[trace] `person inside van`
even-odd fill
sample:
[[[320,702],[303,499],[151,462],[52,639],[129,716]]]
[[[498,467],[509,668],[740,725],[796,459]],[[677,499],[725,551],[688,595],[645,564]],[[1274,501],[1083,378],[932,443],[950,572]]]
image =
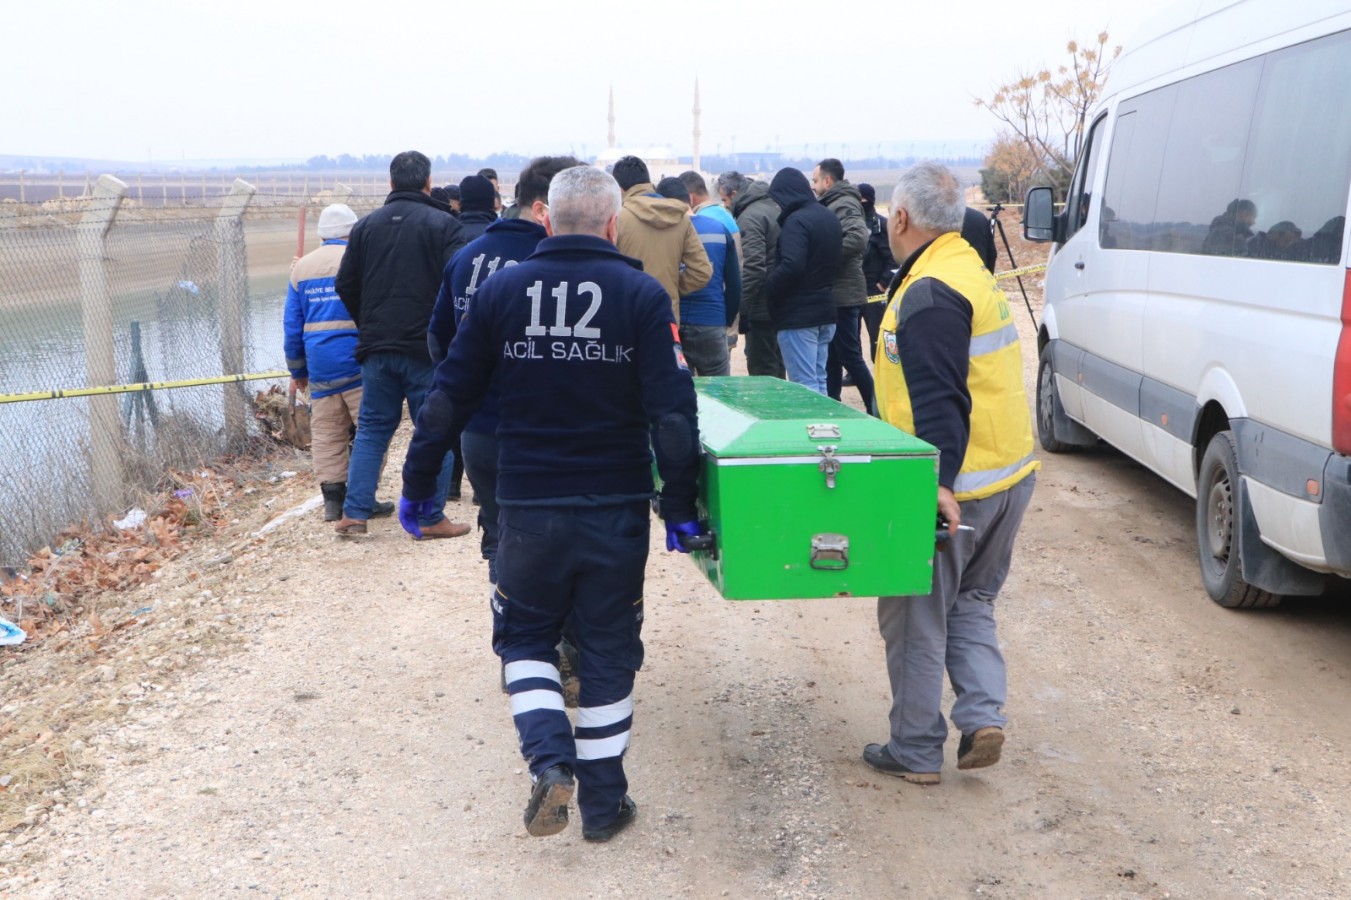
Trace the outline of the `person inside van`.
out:
[[[1335,263],[1340,260],[1343,237],[1346,226],[1346,218],[1343,214],[1331,219],[1318,229],[1309,241],[1309,255],[1310,261],[1318,263]]]
[[[1301,245],[1302,231],[1293,223],[1287,219],[1277,223],[1265,232],[1260,232],[1247,243],[1247,255],[1257,259],[1280,260],[1293,260],[1301,258]]]
[[[1213,219],[1203,243],[1201,252],[1206,255],[1232,256],[1242,255],[1245,246],[1254,236],[1253,227],[1257,217],[1257,209],[1253,201],[1245,199],[1235,199],[1229,203],[1225,211]]]

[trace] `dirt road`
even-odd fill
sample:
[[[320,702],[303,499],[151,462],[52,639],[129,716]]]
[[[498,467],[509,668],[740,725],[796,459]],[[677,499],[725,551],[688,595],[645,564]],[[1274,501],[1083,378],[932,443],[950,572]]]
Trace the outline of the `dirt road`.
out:
[[[925,789],[872,773],[858,758],[865,742],[884,739],[889,698],[873,601],[723,602],[685,560],[652,547],[645,632],[649,659],[639,677],[629,773],[641,816],[636,826],[605,847],[583,844],[576,823],[557,838],[527,838],[519,817],[529,789],[487,639],[486,573],[473,540],[416,545],[385,521],[366,543],[338,543],[312,513],[253,539],[262,523],[314,493],[303,474],[253,496],[227,534],[175,562],[158,582],[119,603],[154,607],[169,630],[192,618],[215,618],[239,651],[174,665],[133,655],[101,678],[116,685],[124,713],[89,742],[85,754],[99,774],[62,793],[34,827],[0,842],[0,889],[32,897],[334,896],[835,897],[1344,897],[1351,893],[1351,719],[1343,714],[1351,684],[1351,608],[1344,601],[1299,602],[1271,612],[1225,612],[1205,598],[1195,569],[1191,501],[1118,454],[1105,451],[1043,458],[1045,464],[998,613],[1010,671],[1009,740],[1000,766],[968,773],[954,769],[955,735],[941,785]],[[209,564],[232,541],[232,561]]]

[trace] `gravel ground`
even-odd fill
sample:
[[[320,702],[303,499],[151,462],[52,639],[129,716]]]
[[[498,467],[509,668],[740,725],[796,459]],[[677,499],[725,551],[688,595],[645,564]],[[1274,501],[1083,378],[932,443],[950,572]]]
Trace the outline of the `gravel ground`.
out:
[[[1196,572],[1191,501],[1119,454],[1107,449],[1045,460],[998,616],[1010,671],[1009,740],[1000,766],[968,773],[955,771],[955,734],[941,785],[925,789],[875,774],[858,759],[864,743],[884,739],[889,696],[872,600],[739,603],[723,602],[686,560],[653,547],[648,583],[647,662],[638,682],[630,776],[641,817],[608,846],[585,845],[575,824],[557,838],[529,839],[520,822],[529,787],[487,639],[486,571],[473,538],[416,545],[387,519],[363,542],[338,542],[313,512],[253,538],[263,523],[313,496],[307,476],[265,486],[238,509],[239,524],[168,566],[159,581],[116,601],[128,609],[155,607],[157,620],[89,662],[87,702],[108,702],[111,717],[75,748],[74,779],[0,842],[0,891],[35,897],[329,896],[840,897],[1343,897],[1351,895],[1351,721],[1340,715],[1351,670],[1351,610],[1343,599],[1294,602],[1271,612],[1228,612],[1206,600]],[[158,631],[195,635],[188,649],[150,648]],[[385,494],[394,496],[398,465],[389,466]],[[467,521],[474,509],[465,501],[452,516]]]

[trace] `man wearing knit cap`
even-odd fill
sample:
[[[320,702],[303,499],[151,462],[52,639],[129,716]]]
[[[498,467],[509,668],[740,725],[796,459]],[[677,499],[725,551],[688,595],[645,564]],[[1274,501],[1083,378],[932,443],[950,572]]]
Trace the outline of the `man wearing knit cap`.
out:
[[[322,209],[317,228],[323,245],[298,260],[291,271],[284,314],[284,348],[293,384],[299,390],[309,389],[311,398],[313,466],[324,496],[324,521],[340,520],[346,492],[350,442],[356,426],[362,393],[361,369],[355,358],[357,331],[334,289],[334,280],[356,215],[346,204],[333,204]],[[371,516],[389,516],[393,511],[393,503],[377,501]]]
[[[491,181],[483,175],[473,175],[465,178],[460,182],[460,220],[463,227],[466,241],[471,241],[482,235],[489,225],[496,221],[495,202],[496,192]]]

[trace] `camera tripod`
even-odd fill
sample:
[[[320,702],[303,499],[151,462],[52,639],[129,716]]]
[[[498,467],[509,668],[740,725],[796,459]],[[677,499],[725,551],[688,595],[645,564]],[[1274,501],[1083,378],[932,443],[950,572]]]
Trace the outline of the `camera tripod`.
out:
[[[996,201],[993,206],[987,207],[990,217],[990,224],[992,235],[997,235],[1002,243],[1009,260],[1010,265],[1015,271],[1018,267],[1005,231],[999,215],[1004,209],[1003,203]],[[1021,275],[1015,277],[1033,325],[1036,329],[1037,323]]]

